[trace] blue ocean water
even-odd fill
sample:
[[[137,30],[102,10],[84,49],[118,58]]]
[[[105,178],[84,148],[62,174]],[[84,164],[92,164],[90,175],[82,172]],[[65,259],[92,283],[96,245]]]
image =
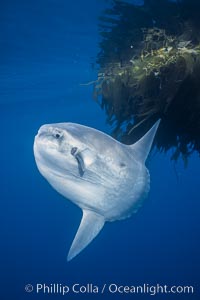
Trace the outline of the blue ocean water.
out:
[[[149,196],[141,210],[131,218],[123,221],[107,224],[100,234],[82,253],[68,264],[66,259],[67,254],[81,218],[81,212],[78,208],[54,191],[37,170],[33,154],[33,141],[38,129],[42,124],[60,122],[75,122],[91,126],[108,133],[111,131],[105,120],[105,114],[92,99],[92,86],[80,85],[96,79],[96,70],[91,66],[99,49],[98,18],[103,8],[107,5],[106,1],[78,0],[73,2],[61,0],[1,1],[0,18],[1,29],[0,50],[0,118],[2,132],[1,137],[1,234],[1,278],[0,299],[81,299],[117,299],[121,298],[146,299],[199,299],[200,260],[199,256],[200,244],[199,238],[200,228],[199,216],[200,204],[199,187],[200,179],[200,162],[198,154],[190,158],[189,167],[185,170],[181,161],[174,165],[170,160],[170,154],[156,154],[151,156],[148,165],[151,175],[151,190]],[[81,285],[91,284],[101,286],[113,283],[120,285],[194,285],[194,294],[189,295],[177,294],[172,297],[163,294],[155,296],[145,295],[107,293],[103,295],[91,293],[71,293],[64,296],[58,294],[26,293],[25,286],[30,283],[35,287],[37,283],[49,285],[55,283],[66,285],[77,283]]]

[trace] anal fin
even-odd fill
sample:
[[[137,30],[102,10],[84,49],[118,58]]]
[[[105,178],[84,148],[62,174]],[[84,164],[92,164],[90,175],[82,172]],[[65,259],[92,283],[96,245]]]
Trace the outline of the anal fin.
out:
[[[67,260],[69,261],[72,259],[82,251],[98,234],[103,227],[105,222],[105,221],[104,217],[91,210],[83,210],[83,214],[82,219],[77,232],[70,249],[68,255]]]

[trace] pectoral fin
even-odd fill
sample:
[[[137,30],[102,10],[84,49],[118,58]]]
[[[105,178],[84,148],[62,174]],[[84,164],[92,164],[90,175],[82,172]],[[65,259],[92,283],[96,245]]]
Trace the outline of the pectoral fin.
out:
[[[95,158],[94,157],[93,153],[88,149],[82,150],[84,151],[79,151],[77,147],[73,147],[71,151],[71,154],[76,158],[78,165],[79,174],[81,177],[83,176],[86,169],[87,168],[93,163]]]
[[[79,176],[80,175],[82,177],[85,171],[85,166],[83,158],[81,154],[82,153],[77,153],[75,157],[78,163]]]
[[[69,261],[72,259],[82,251],[98,234],[103,227],[105,222],[104,217],[100,215],[95,212],[88,210],[83,210],[83,214],[81,222],[75,237],[73,241],[72,245],[68,254],[67,260]]]

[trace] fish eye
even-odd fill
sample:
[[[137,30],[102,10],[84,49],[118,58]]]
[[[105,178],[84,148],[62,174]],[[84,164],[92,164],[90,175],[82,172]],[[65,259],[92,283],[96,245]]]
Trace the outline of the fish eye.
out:
[[[60,134],[56,133],[55,137],[58,139],[60,138]]]
[[[53,137],[57,139],[60,139],[63,135],[62,131],[58,129],[54,129],[52,133]]]

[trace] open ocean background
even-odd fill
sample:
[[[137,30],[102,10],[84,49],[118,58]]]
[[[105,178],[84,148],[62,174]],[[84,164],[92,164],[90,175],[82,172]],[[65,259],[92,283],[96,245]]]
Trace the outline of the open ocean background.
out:
[[[96,79],[97,73],[91,66],[99,50],[98,17],[107,4],[102,0],[79,0],[75,1],[63,0],[0,0],[0,103],[1,145],[0,149],[1,165],[1,256],[0,300],[78,299],[154,299],[149,295],[108,294],[104,295],[88,294],[48,295],[25,292],[25,284],[47,283],[60,283],[66,285],[75,283],[100,285],[114,283],[121,285],[141,285],[145,283],[151,285],[193,285],[195,290],[194,295],[156,295],[155,299],[200,299],[199,287],[200,277],[200,159],[198,155],[193,155],[186,170],[180,160],[175,166],[170,160],[170,153],[151,155],[148,166],[151,174],[151,191],[143,207],[137,214],[126,220],[107,224],[99,235],[82,253],[67,264],[67,254],[81,219],[81,210],[58,194],[43,178],[37,170],[33,154],[34,137],[42,124],[70,121],[87,125],[109,133],[111,129],[106,123],[105,114],[92,99],[92,86],[80,85]]]

